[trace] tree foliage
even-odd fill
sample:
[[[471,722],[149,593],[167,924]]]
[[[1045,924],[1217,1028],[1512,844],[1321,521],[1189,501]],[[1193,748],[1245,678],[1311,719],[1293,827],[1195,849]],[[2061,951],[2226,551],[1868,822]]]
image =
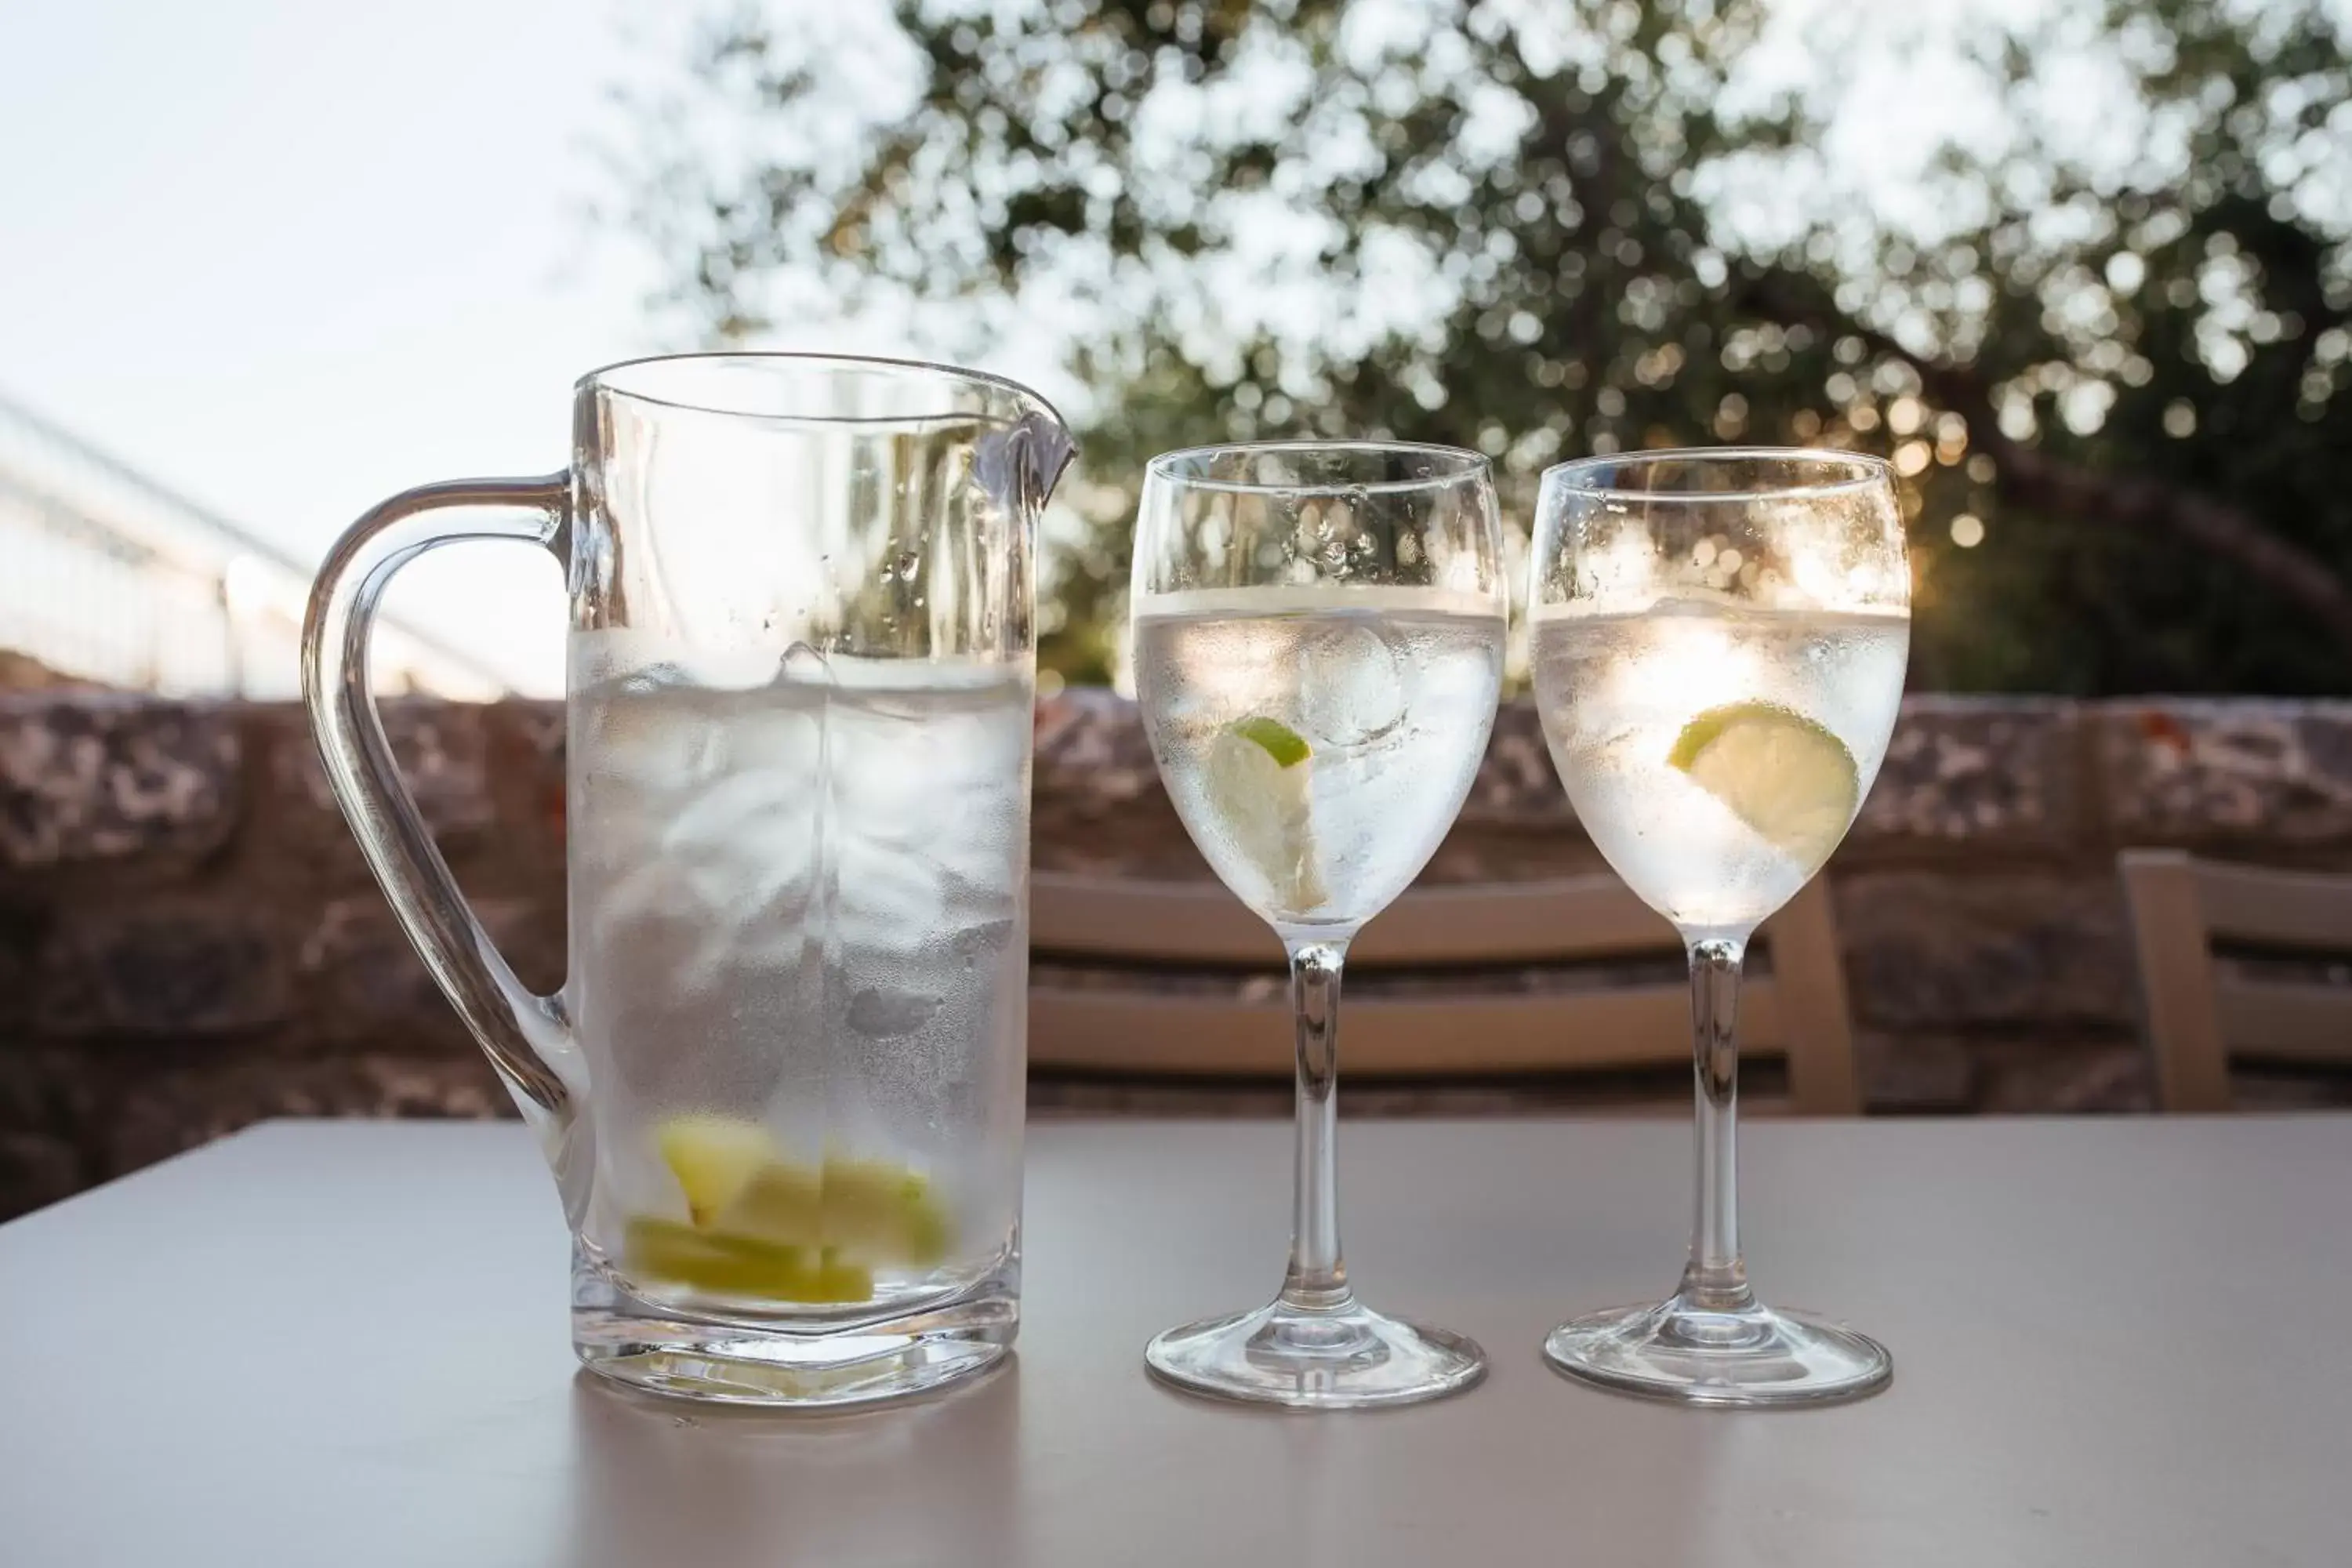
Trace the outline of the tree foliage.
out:
[[[686,95],[647,121],[630,220],[672,269],[672,300],[712,341],[777,339],[809,317],[877,312],[919,322],[947,352],[988,357],[1044,330],[1077,384],[1095,526],[1062,555],[1055,658],[1076,676],[1101,673],[1125,563],[1123,482],[1151,451],[1198,441],[1302,433],[1390,434],[1479,447],[1495,456],[1519,518],[1543,465],[1580,453],[1717,441],[1836,443],[1887,452],[1904,475],[1921,577],[1914,670],[1926,683],[1967,689],[2344,690],[2352,686],[2352,87],[2344,26],[2322,0],[2190,0],[2066,8],[2022,30],[1984,19],[1923,41],[1892,8],[1828,7],[1801,33],[1747,0],[903,0],[889,26],[862,29],[835,14],[734,9],[705,26]],[[1890,200],[1829,151],[1870,140],[1848,71],[1924,49],[1981,107]]]

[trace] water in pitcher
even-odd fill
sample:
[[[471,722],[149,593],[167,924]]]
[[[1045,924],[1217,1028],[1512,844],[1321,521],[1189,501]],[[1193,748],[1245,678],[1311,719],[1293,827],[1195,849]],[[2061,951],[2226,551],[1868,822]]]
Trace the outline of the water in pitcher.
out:
[[[565,994],[595,1089],[598,1183],[588,1230],[607,1262],[642,1295],[718,1310],[865,1313],[957,1289],[996,1268],[1013,1241],[1021,1154],[1026,960],[1025,885],[1031,682],[1025,664],[825,657],[804,646],[752,661],[671,658],[630,632],[588,632],[572,637],[571,784],[572,978]]]

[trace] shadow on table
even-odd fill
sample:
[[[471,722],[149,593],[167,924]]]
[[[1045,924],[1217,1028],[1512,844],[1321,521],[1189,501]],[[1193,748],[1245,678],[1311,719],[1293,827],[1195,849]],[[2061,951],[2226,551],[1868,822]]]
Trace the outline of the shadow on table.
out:
[[[856,1414],[790,1415],[693,1405],[628,1392],[583,1371],[574,1377],[572,1397],[572,1477],[569,1548],[557,1560],[592,1565],[689,1563],[704,1568],[734,1564],[925,1563],[934,1561],[941,1541],[954,1541],[961,1563],[1017,1562],[1018,1356],[983,1378],[919,1404]]]

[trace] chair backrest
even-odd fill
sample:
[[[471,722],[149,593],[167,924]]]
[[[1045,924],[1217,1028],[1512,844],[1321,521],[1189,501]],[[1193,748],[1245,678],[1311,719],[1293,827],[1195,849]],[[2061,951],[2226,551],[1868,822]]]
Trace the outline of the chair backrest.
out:
[[[2215,963],[2214,944],[2318,957],[2352,955],[2352,876],[2276,870],[2200,861],[2178,850],[2126,850],[2119,861],[2137,954],[2145,1016],[2162,1109],[2169,1110],[2219,1110],[2231,1104],[2227,1066],[2232,1055],[2299,1064],[2352,1063],[2352,987],[2315,978],[2273,977],[2238,972]]]
[[[1340,1053],[1349,1076],[1470,1076],[1672,1065],[1690,1059],[1688,986],[1673,978],[1606,984],[1588,968],[1596,962],[1681,954],[1676,933],[1612,877],[1603,875],[1519,883],[1413,889],[1367,926],[1349,951],[1349,975],[1394,981],[1349,993]],[[1046,967],[1031,985],[1030,1056],[1034,1065],[1134,1075],[1288,1075],[1294,1048],[1290,1010],[1272,933],[1222,886],[1041,873],[1032,879],[1031,947]],[[1825,889],[1816,881],[1759,932],[1770,966],[1743,987],[1739,1022],[1743,1049],[1787,1059],[1791,1108],[1809,1114],[1851,1114],[1859,1109],[1849,1016],[1832,914]]]

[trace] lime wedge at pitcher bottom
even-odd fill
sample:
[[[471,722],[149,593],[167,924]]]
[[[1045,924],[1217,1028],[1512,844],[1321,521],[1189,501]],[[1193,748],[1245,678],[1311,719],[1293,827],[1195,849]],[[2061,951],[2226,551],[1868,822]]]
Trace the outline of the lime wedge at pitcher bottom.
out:
[[[678,1184],[695,1225],[707,1226],[739,1196],[755,1175],[780,1157],[774,1140],[763,1126],[748,1121],[709,1113],[691,1113],[671,1117],[656,1130],[656,1149]]]
[[[932,1267],[944,1260],[952,1242],[951,1220],[927,1176],[899,1163],[834,1155],[818,1167],[781,1161],[762,1167],[707,1227],[715,1237],[749,1239],[761,1244],[804,1247],[862,1260]]]
[[[816,1249],[713,1234],[667,1219],[640,1215],[626,1222],[624,1265],[636,1278],[719,1294],[791,1303],[840,1304],[869,1300],[875,1292],[871,1268],[839,1258],[830,1248]]]
[[[1811,874],[1826,860],[1845,833],[1859,805],[1858,770],[1849,750],[1826,726],[1790,710],[1762,701],[1745,701],[1710,709],[1690,721],[1678,735],[1666,761],[1722,803],[1739,820]]]

